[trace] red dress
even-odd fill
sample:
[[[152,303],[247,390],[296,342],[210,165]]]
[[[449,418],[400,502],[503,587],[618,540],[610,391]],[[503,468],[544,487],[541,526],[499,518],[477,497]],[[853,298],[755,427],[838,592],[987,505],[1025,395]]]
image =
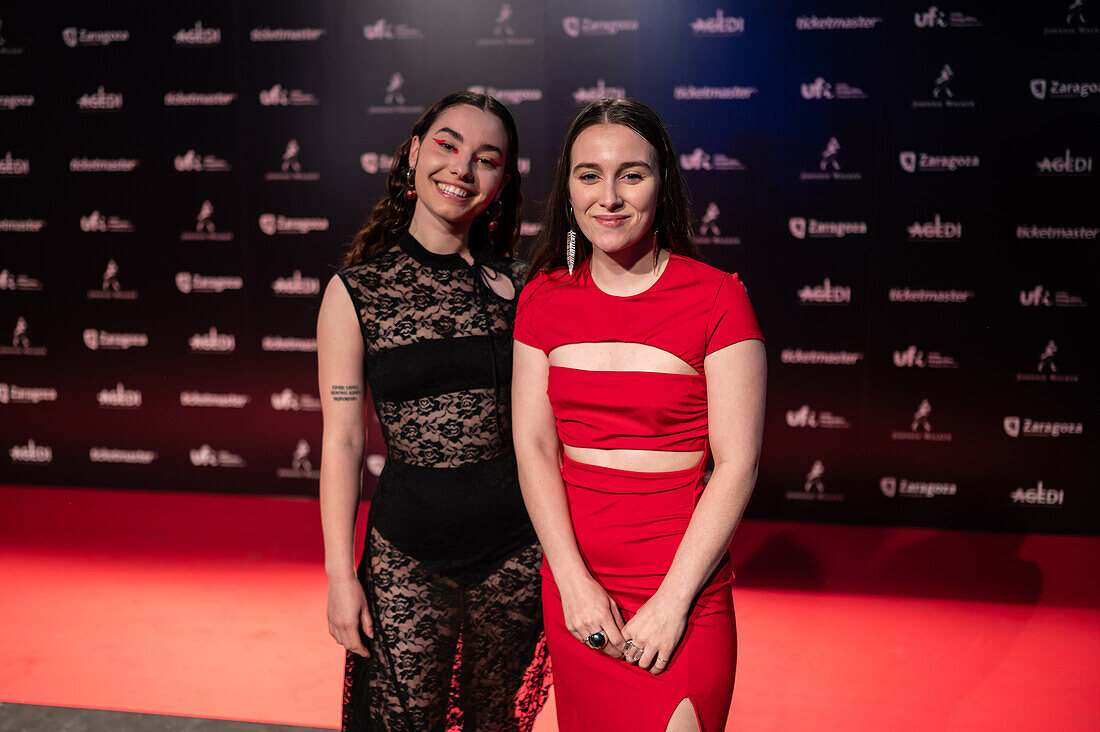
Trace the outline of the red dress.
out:
[[[706,382],[702,364],[708,354],[744,339],[763,339],[745,291],[738,277],[674,253],[657,281],[645,292],[624,298],[607,294],[594,285],[586,263],[573,278],[562,272],[540,273],[520,293],[514,338],[549,354],[560,345],[590,342],[627,342],[653,346],[690,364],[696,374],[590,370],[550,366],[548,392],[561,444],[585,448],[705,451],[697,467],[671,472],[650,473],[597,467],[563,457],[562,475],[578,547],[591,573],[618,605],[626,622],[658,588],[668,570],[702,492],[708,437]],[[731,590],[732,570],[725,557],[691,609],[686,631],[666,670],[658,676],[584,646],[565,629],[560,595],[546,561],[542,567],[544,616],[552,661],[559,727],[564,732],[588,730],[662,730],[682,699],[691,700],[703,731],[723,730],[731,701],[736,661],[736,637]]]

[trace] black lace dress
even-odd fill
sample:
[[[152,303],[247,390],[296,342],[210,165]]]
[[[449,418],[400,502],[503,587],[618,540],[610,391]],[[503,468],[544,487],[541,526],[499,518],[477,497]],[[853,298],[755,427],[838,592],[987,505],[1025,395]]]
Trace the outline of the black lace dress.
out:
[[[522,501],[510,435],[511,338],[516,304],[495,294],[487,281],[508,276],[519,293],[526,265],[481,254],[471,266],[457,255],[431,254],[407,233],[388,250],[339,273],[359,315],[365,346],[365,373],[389,453],[369,511],[367,543],[359,570],[374,621],[375,639],[367,641],[370,658],[347,653],[342,729],[423,732],[434,730],[529,730],[545,700],[549,678],[542,626],[539,567],[542,555]]]

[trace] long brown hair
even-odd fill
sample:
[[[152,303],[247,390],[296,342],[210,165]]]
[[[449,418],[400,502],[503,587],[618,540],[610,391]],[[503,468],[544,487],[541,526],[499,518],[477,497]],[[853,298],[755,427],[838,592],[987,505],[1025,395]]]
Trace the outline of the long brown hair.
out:
[[[460,91],[446,95],[430,107],[415,123],[409,135],[399,146],[386,182],[386,192],[371,211],[368,221],[354,237],[342,263],[342,267],[353,266],[388,248],[409,228],[416,202],[406,198],[408,172],[410,168],[408,159],[413,135],[422,141],[437,117],[449,108],[460,105],[469,105],[493,114],[501,120],[507,134],[507,153],[503,169],[508,178],[500,195],[502,211],[497,221],[500,227],[491,236],[488,231],[489,217],[480,215],[472,223],[470,231],[470,249],[475,253],[489,250],[500,257],[510,257],[519,233],[522,205],[521,182],[518,168],[519,148],[518,134],[511,114],[501,102],[489,95],[467,91]]]
[[[678,165],[678,159],[668,131],[656,111],[639,100],[627,98],[602,98],[588,104],[579,110],[569,124],[559,154],[547,203],[541,235],[528,274],[529,280],[540,271],[566,268],[565,249],[567,231],[576,230],[576,262],[578,266],[591,256],[592,246],[569,215],[569,183],[572,145],[582,131],[596,124],[621,124],[636,132],[656,149],[661,179],[660,200],[653,225],[657,230],[657,248],[694,258],[699,258],[693,240],[690,196]]]

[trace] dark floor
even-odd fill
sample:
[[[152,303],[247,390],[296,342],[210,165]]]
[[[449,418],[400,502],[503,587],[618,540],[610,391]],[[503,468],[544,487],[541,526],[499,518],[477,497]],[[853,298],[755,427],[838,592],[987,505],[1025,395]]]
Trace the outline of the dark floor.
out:
[[[131,713],[77,708],[53,707],[7,703],[0,702],[0,732],[323,732],[318,728],[313,728],[198,718]]]

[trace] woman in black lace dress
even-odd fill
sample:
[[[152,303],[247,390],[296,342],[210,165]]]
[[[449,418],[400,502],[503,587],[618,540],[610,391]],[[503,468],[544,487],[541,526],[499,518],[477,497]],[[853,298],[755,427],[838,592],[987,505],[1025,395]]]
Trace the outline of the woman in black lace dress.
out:
[[[321,507],[329,590],[329,631],[347,650],[343,723],[344,730],[529,730],[546,696],[547,668],[541,633],[539,549],[520,494],[510,429],[511,338],[517,293],[527,268],[510,257],[519,228],[521,199],[516,130],[509,112],[493,97],[463,91],[443,98],[424,114],[400,148],[387,182],[387,192],[326,289],[318,321],[319,376],[324,418]],[[363,459],[365,387],[369,387],[389,453],[371,505],[363,559],[355,570],[353,541]]]

